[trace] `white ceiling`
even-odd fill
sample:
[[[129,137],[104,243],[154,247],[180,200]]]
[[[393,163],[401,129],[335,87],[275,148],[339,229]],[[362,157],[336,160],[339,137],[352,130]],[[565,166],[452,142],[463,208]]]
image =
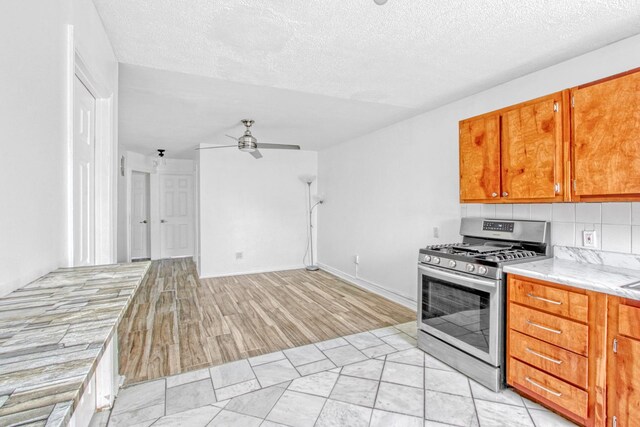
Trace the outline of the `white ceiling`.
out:
[[[120,63],[135,65],[121,67],[121,116],[121,143],[144,146],[159,140],[184,148],[206,141],[246,116],[257,119],[255,135],[287,143],[289,136],[304,131],[308,142],[303,148],[319,149],[490,87],[640,32],[640,0],[477,0],[392,0],[380,7],[371,0],[269,0],[94,0]]]

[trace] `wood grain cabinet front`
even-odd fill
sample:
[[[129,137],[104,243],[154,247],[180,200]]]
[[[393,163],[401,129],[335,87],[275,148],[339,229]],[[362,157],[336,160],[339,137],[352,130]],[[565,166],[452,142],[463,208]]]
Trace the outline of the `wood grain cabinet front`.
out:
[[[607,295],[509,274],[507,284],[507,382],[523,395],[548,407],[580,425],[592,427],[604,427],[606,420],[606,351]]]
[[[630,72],[574,88],[571,92],[573,106],[571,110],[572,136],[573,195],[574,201],[619,200],[640,200],[640,68]]]
[[[640,425],[640,301],[611,297],[608,303],[608,337],[607,342],[609,350],[607,377],[607,427],[635,427]]]
[[[564,161],[568,154],[568,142],[564,138],[568,114],[565,108],[569,92],[559,92],[550,95],[460,122],[460,198],[462,202],[506,203],[547,202],[560,201],[564,200]]]

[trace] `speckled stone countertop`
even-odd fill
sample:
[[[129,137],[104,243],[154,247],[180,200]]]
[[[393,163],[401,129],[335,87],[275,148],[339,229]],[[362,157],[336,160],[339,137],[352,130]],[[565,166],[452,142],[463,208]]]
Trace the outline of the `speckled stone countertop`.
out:
[[[61,269],[56,270],[0,299],[0,426],[22,425],[37,426],[58,426],[67,424],[84,389],[95,370],[99,359],[136,291],[149,269],[150,262]]]
[[[640,255],[626,254],[585,249],[572,247],[556,246],[554,250],[554,257],[546,260],[523,263],[504,267],[505,272],[580,288],[632,299],[640,300]],[[638,283],[637,287],[626,287]]]

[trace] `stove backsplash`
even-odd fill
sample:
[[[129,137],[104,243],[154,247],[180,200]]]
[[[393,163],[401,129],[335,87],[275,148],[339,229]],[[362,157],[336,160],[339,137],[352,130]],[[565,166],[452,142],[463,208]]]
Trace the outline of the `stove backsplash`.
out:
[[[551,239],[553,245],[584,247],[582,240],[583,230],[596,230],[596,249],[626,253],[640,254],[640,202],[632,203],[566,203],[544,204],[461,204],[461,217],[478,217],[508,219],[527,219],[551,221]]]

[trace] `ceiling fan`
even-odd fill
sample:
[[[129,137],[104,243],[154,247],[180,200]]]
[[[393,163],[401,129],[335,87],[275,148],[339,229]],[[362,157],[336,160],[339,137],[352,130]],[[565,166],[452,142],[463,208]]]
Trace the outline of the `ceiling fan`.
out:
[[[259,159],[263,156],[258,149],[281,149],[300,150],[300,145],[277,144],[258,143],[256,138],[251,135],[250,127],[254,124],[254,120],[247,119],[243,119],[242,122],[246,128],[244,134],[238,138],[228,135],[225,136],[237,141],[237,145],[232,145],[196,148],[197,150],[208,149],[225,148],[236,147],[241,151],[250,153],[254,158]]]

